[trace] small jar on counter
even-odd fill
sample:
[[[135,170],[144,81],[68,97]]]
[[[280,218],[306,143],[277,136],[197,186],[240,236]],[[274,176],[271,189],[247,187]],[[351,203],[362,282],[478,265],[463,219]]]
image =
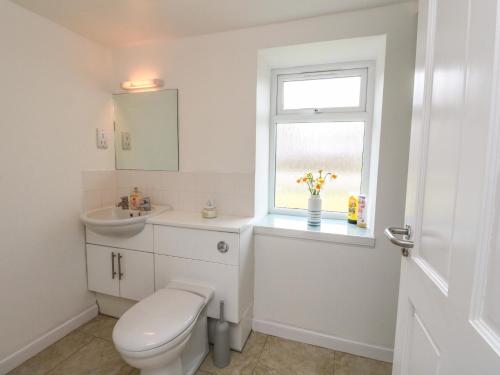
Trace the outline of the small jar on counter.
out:
[[[217,211],[215,203],[213,200],[208,200],[202,211],[202,217],[205,218],[216,218],[217,216]]]

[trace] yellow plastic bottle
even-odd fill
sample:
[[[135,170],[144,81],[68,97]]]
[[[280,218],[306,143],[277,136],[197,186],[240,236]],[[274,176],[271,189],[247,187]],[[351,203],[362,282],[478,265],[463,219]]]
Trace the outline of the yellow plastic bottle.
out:
[[[349,223],[353,224],[357,224],[358,201],[358,197],[357,194],[352,194],[349,196],[348,203],[348,211],[347,218]]]

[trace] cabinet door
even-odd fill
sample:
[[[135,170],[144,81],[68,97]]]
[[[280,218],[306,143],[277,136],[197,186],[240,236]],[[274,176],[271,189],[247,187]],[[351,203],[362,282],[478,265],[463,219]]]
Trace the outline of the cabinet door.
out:
[[[101,246],[88,244],[86,245],[87,255],[87,266],[88,290],[116,296],[119,296],[119,285],[118,274],[113,275],[113,270],[117,272],[117,250]]]
[[[140,300],[154,293],[154,261],[153,254],[139,251],[121,249],[117,249],[120,258],[119,261],[119,267],[122,274],[120,282],[120,295],[121,297],[133,300]]]
[[[155,261],[156,290],[160,289],[164,287],[171,281],[176,281],[207,286],[214,290],[214,298],[209,302],[207,312],[208,316],[214,318],[219,318],[220,300],[225,301],[225,318],[232,323],[239,323],[241,317],[239,311],[239,267],[235,266],[198,260],[175,257],[156,254]]]
[[[211,262],[234,265],[239,265],[239,234],[234,233],[173,227],[156,225],[154,226],[155,244],[155,252],[184,258],[203,260]],[[219,244],[227,247],[224,249],[218,249]]]

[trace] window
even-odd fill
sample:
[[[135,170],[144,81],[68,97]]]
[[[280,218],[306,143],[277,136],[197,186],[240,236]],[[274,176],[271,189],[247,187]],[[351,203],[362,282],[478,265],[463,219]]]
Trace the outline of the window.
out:
[[[373,64],[365,62],[329,66],[311,67],[273,71],[273,81],[271,122],[270,177],[270,213],[306,215],[308,193],[304,186],[296,184],[296,179],[307,171],[315,171],[321,168],[337,172],[339,176],[337,180],[329,182],[322,194],[324,208],[327,217],[345,217],[349,193],[365,193],[368,185],[373,97]]]

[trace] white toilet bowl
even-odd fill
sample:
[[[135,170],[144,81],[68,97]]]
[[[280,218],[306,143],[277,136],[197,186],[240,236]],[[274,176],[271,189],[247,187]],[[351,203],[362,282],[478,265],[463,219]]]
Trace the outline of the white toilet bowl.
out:
[[[189,375],[194,374],[208,352],[208,340],[206,306],[214,294],[211,289],[194,285],[172,282],[166,288],[159,290],[152,295],[139,302],[123,314],[115,326],[113,332],[113,341],[117,350],[125,361],[132,366],[140,369],[142,375]]]

